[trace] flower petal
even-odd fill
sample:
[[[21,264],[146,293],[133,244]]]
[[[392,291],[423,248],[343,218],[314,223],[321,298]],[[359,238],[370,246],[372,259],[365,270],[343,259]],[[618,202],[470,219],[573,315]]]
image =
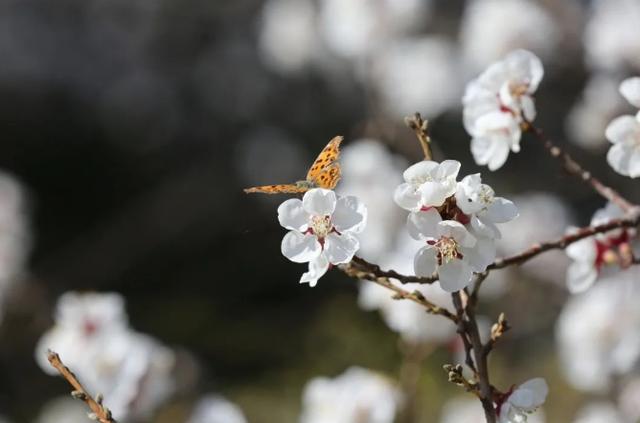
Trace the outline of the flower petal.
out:
[[[574,294],[586,291],[589,288],[593,285],[597,278],[598,274],[596,269],[592,264],[582,261],[575,261],[570,264],[567,269],[567,273],[566,277],[567,287],[570,293]]]
[[[546,382],[543,378],[534,378],[522,384],[509,396],[508,401],[510,403],[516,407],[528,411],[532,411],[543,404],[548,394],[548,386]]]
[[[476,137],[471,140],[471,151],[475,161],[479,165],[488,165],[490,170],[494,171],[503,166],[507,159],[509,152],[509,144],[503,139],[490,136],[486,136],[482,137]]]
[[[505,199],[501,197],[495,197],[494,200],[487,210],[485,216],[493,222],[498,223],[503,223],[508,222],[514,219],[518,216],[518,212],[517,208],[513,202],[509,200]]]
[[[282,203],[278,208],[278,219],[280,224],[287,229],[301,232],[305,232],[308,228],[308,224],[310,217],[303,207],[302,201],[298,199],[289,199]]]
[[[308,272],[304,273],[300,279],[300,283],[309,283],[309,287],[314,287],[317,283],[318,279],[324,275],[327,271],[329,267],[329,262],[324,254],[320,254],[317,258],[309,262],[309,268]]]
[[[629,103],[638,108],[640,108],[640,77],[633,77],[624,80],[620,85],[619,90],[623,96]]]
[[[437,263],[437,252],[436,248],[430,245],[421,248],[416,254],[414,261],[414,271],[417,276],[424,277],[428,277],[432,276],[436,269]]]
[[[633,148],[623,143],[613,144],[609,150],[607,154],[607,161],[612,168],[621,175],[628,176],[630,175],[631,159],[633,156]]]
[[[629,160],[629,164],[628,171],[630,177],[635,178],[640,176],[640,145],[637,145],[634,150]]]
[[[309,190],[305,193],[302,200],[304,209],[307,213],[317,216],[331,215],[335,209],[336,205],[336,196],[334,192],[330,190],[319,188]]]
[[[394,200],[398,205],[404,209],[411,211],[415,211],[420,209],[421,205],[420,206],[421,197],[420,192],[412,185],[408,183],[403,183],[395,189],[394,194]]]
[[[473,273],[471,267],[462,260],[454,259],[438,267],[438,270],[440,286],[444,290],[448,292],[455,292],[464,288],[470,283]]]
[[[496,246],[494,241],[491,238],[479,237],[476,244],[473,248],[462,248],[463,260],[469,264],[475,272],[481,272],[485,271],[488,265],[494,262],[496,255]]]
[[[438,207],[442,205],[447,198],[451,195],[450,188],[443,184],[439,182],[433,182],[429,181],[424,183],[420,186],[419,191],[421,195],[421,204],[425,206],[433,206]]]
[[[640,133],[640,123],[634,116],[628,115],[616,117],[608,126],[605,131],[605,135],[608,140],[613,143],[625,143],[634,140]]]
[[[424,240],[438,238],[438,225],[442,220],[441,216],[435,208],[431,208],[427,210],[410,213],[407,218],[407,228],[411,237],[417,240]]]
[[[335,264],[347,263],[351,260],[359,248],[359,242],[357,238],[347,231],[341,235],[334,233],[329,234],[325,239],[324,252],[330,263]]]
[[[438,163],[433,161],[423,161],[415,164],[406,169],[403,174],[404,180],[409,183],[414,183],[418,184],[431,177],[431,172],[438,167]]]
[[[529,86],[527,92],[531,93],[535,92],[544,74],[544,69],[541,61],[536,55],[529,51],[521,49],[512,52],[505,57],[504,62],[509,69],[509,78],[514,80],[517,83],[525,83]]]
[[[445,237],[452,238],[460,245],[464,247],[473,247],[476,243],[476,238],[459,222],[450,220],[446,220],[439,223],[437,229],[438,237]]]
[[[367,215],[367,209],[363,202],[354,196],[347,196],[345,197],[341,197],[337,200],[336,207],[331,219],[334,226],[339,232],[351,231],[357,233],[362,231],[366,225]]]
[[[450,178],[455,179],[457,176],[461,167],[461,162],[454,160],[446,160],[441,162],[437,169],[435,173],[435,178],[439,180],[448,179]]]
[[[284,237],[281,244],[281,253],[290,260],[299,263],[308,262],[316,258],[321,253],[322,248],[316,237],[314,235],[308,234],[304,235],[296,231],[289,231]]]

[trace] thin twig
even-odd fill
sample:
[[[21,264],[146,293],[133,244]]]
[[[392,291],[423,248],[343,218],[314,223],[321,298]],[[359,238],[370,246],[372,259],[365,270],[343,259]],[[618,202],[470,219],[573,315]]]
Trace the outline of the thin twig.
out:
[[[592,226],[583,227],[572,233],[564,236],[556,240],[552,241],[535,244],[528,249],[518,254],[504,258],[498,259],[486,268],[489,270],[498,269],[506,267],[510,265],[520,264],[546,251],[557,249],[563,249],[571,244],[580,240],[599,233],[603,233],[615,229],[626,227],[637,227],[640,223],[640,212],[627,218],[615,219],[603,224]]]
[[[425,308],[428,313],[445,317],[457,324],[457,316],[445,308],[435,304],[430,301],[419,291],[410,292],[392,283],[387,276],[380,276],[372,272],[367,268],[363,268],[357,265],[357,262],[351,262],[338,267],[349,276],[355,278],[372,282],[384,287],[394,292],[395,294],[394,298],[409,300],[421,305]]]
[[[91,411],[90,417],[95,420],[101,423],[116,423],[116,420],[112,416],[110,410],[102,404],[100,397],[96,400],[89,394],[87,392],[70,369],[63,364],[58,354],[50,350],[47,353],[47,358],[50,363],[67,381],[74,389],[71,393],[73,397],[81,400],[87,404]]]
[[[423,150],[425,160],[432,160],[431,140],[428,134],[428,121],[422,119],[421,114],[416,112],[413,116],[409,117],[405,117],[405,124],[413,130]]]
[[[459,292],[452,293],[452,301],[456,310],[456,314],[458,318],[457,327],[457,332],[463,343],[465,351],[465,363],[474,373],[477,378],[477,370],[473,358],[471,354],[472,350],[472,346],[468,336],[468,329],[464,317],[464,309]]]
[[[385,277],[397,280],[403,284],[412,283],[431,284],[438,280],[438,276],[426,277],[421,277],[401,274],[393,270],[384,271],[377,265],[369,262],[359,257],[353,256],[352,263],[378,277]]]
[[[524,126],[527,131],[531,133],[543,143],[546,149],[552,157],[560,160],[567,172],[576,176],[589,185],[599,194],[603,197],[619,206],[623,211],[628,212],[634,211],[638,207],[626,199],[619,193],[596,178],[590,172],[586,170],[569,155],[553,143],[549,137],[547,137],[543,131],[529,122],[526,122]]]

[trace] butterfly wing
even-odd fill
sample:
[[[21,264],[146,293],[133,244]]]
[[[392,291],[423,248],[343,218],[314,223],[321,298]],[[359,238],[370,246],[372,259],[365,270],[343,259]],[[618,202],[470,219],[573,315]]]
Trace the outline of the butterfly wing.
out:
[[[281,184],[279,185],[270,185],[254,187],[244,189],[244,193],[261,193],[268,194],[291,193],[302,193],[307,191],[309,189],[306,187],[302,187],[298,185],[294,184]]]
[[[321,188],[330,189],[334,189],[341,177],[341,169],[339,163],[335,162],[324,168],[324,169],[318,174],[314,180],[315,185]]]
[[[318,176],[334,163],[338,158],[340,153],[339,146],[343,139],[343,136],[336,136],[330,141],[320,153],[310,168],[306,177],[307,181],[313,182],[320,186],[321,186],[318,180]]]

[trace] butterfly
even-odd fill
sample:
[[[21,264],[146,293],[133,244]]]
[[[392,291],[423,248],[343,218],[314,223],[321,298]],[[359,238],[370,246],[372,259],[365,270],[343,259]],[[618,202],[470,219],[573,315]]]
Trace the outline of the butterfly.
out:
[[[343,139],[343,136],[336,136],[330,141],[320,153],[309,169],[305,180],[298,181],[292,184],[268,185],[248,188],[244,189],[244,193],[263,193],[267,194],[290,193],[302,193],[314,188],[318,188],[334,189],[341,177],[341,170],[338,161],[340,153],[339,147]]]

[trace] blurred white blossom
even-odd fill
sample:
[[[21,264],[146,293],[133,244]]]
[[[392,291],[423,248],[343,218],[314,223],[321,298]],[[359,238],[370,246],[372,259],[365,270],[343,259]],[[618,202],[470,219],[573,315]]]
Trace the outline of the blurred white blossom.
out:
[[[532,122],[536,115],[536,111],[533,96],[544,74],[542,64],[539,58],[527,50],[515,50],[501,60],[490,65],[479,77],[467,84],[463,100],[463,122],[466,130],[472,136],[471,151],[477,164],[488,166],[490,170],[497,170],[505,163],[510,151],[516,153],[520,151],[521,123]]]
[[[466,64],[476,71],[481,69],[498,60],[514,49],[520,48],[529,50],[544,58],[549,58],[557,45],[561,34],[557,24],[548,11],[535,0],[475,0],[468,3],[460,26],[461,30],[460,38],[464,57]]]
[[[607,73],[599,72],[590,76],[579,100],[574,104],[567,117],[565,124],[568,133],[572,142],[584,148],[592,150],[598,150],[606,145],[605,130],[610,121],[625,108],[625,103],[618,93],[619,79]]]
[[[451,107],[456,106],[461,90],[461,82],[460,67],[456,47],[454,43],[442,37],[431,36],[419,38],[403,38],[384,46],[372,59],[370,82],[376,89],[383,107],[392,117],[399,119],[418,111],[428,118],[434,118]]]
[[[440,423],[485,423],[486,419],[480,402],[476,398],[459,397],[448,401],[444,406],[441,413]],[[527,423],[545,423],[544,412],[540,409],[533,414],[527,416]]]
[[[640,378],[636,374],[635,378],[627,381],[626,382],[619,395],[618,404],[621,411],[628,420],[632,422],[636,422],[640,420]]]
[[[607,155],[607,161],[614,170],[622,175],[633,178],[640,177],[640,110],[635,116],[629,115],[625,115],[615,118],[607,127],[605,133],[606,137],[613,145],[610,149]],[[620,86],[620,92],[633,106],[640,107],[640,77],[625,79]]]
[[[50,349],[58,353],[65,364],[75,372],[89,391],[102,393],[113,415],[119,420],[146,418],[171,394],[174,388],[171,373],[174,362],[173,352],[148,336],[133,331],[128,326],[122,297],[117,294],[85,293],[68,292],[60,298],[57,307],[54,326],[41,337],[36,348],[36,359],[44,371],[53,375],[58,373],[47,362],[46,351]]]
[[[318,188],[309,190],[305,193],[302,200],[296,198],[287,200],[278,207],[278,219],[281,225],[289,231],[282,240],[281,249],[282,254],[290,260],[297,263],[309,262],[309,271],[302,275],[299,283],[308,283],[311,287],[315,286],[319,278],[323,276],[331,265],[346,263],[351,260],[359,248],[359,241],[354,234],[361,232],[366,225],[367,213],[366,206],[355,196],[339,197],[331,190]]]
[[[634,0],[593,0],[592,5],[592,13],[584,32],[584,47],[586,52],[588,64],[595,68],[617,70],[630,66],[640,71],[640,27],[638,23],[640,19],[640,3]]]
[[[247,423],[246,418],[240,408],[226,399],[218,395],[207,395],[197,403],[187,423]]]
[[[316,23],[316,14],[313,2],[309,0],[269,0],[264,4],[260,22],[259,45],[262,56],[267,65],[282,73],[298,72],[310,63],[317,48],[318,38]]]
[[[404,215],[391,200],[395,188],[401,181],[401,173],[407,162],[399,156],[391,154],[386,147],[378,141],[370,139],[360,139],[350,143],[342,149],[341,158],[342,178],[337,190],[338,194],[355,196],[368,206],[367,227],[359,234],[360,246],[359,255],[368,260],[377,261],[381,256],[387,254],[394,249],[393,244],[399,229],[404,225]]]
[[[304,388],[303,399],[303,408],[299,423],[351,423],[356,422],[379,423],[392,423],[399,409],[402,399],[398,388],[387,378],[369,370],[358,367],[351,367],[342,374],[332,379],[324,377],[318,377],[310,380]]]
[[[640,299],[640,287],[637,283],[640,277],[640,269],[636,266],[602,279],[588,291],[570,298],[565,305],[557,323],[556,331],[561,367],[568,381],[577,389],[596,392],[602,392],[608,388],[614,376],[626,374],[635,364],[640,356],[640,308],[636,307]]]
[[[62,422],[67,423],[87,423],[87,409],[85,404],[69,396],[65,396],[48,401],[41,409],[39,415],[35,421],[35,423],[58,423]]]
[[[604,402],[594,402],[587,405],[580,410],[579,411],[573,423],[632,423],[624,419],[614,405]]]

